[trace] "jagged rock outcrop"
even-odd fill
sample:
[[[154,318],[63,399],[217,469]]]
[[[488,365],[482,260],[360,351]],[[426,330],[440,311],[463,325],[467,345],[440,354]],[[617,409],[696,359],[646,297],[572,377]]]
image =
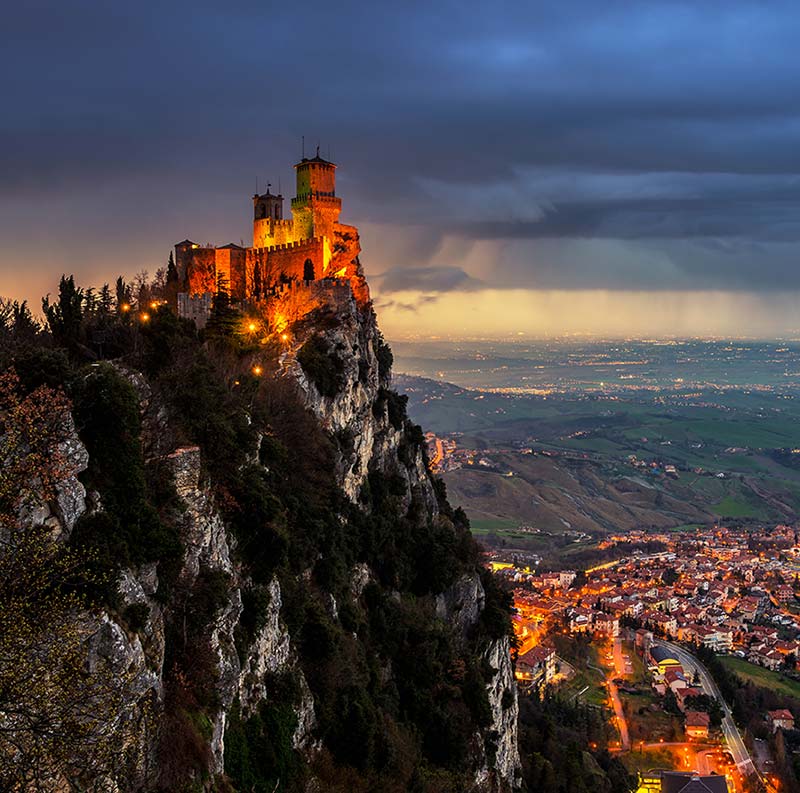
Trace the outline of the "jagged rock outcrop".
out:
[[[488,686],[488,693],[492,716],[491,728],[497,735],[497,748],[494,768],[501,779],[511,784],[517,784],[521,775],[521,764],[518,745],[518,694],[510,652],[510,641],[507,636],[491,643],[484,655],[486,662],[495,672]]]
[[[164,576],[158,562],[123,569],[118,576],[118,607],[80,617],[86,635],[90,668],[111,670],[125,684],[120,693],[118,721],[126,762],[107,787],[125,793],[157,784],[160,771],[159,739],[164,719],[169,715],[169,630],[187,633],[194,590],[211,576],[224,597],[201,632],[212,653],[213,712],[208,711],[207,770],[210,779],[225,772],[227,730],[233,719],[253,718],[270,699],[269,680],[289,674],[299,691],[294,706],[295,724],[290,744],[309,758],[321,744],[315,733],[318,716],[312,691],[301,668],[299,636],[292,636],[283,617],[284,594],[277,577],[259,585],[267,595],[258,626],[250,632],[242,631],[243,595],[253,583],[219,503],[220,495],[205,478],[200,447],[176,444],[170,415],[143,375],[120,365],[114,367],[138,395],[144,453],[174,485],[178,506],[174,519],[183,551],[166,596],[160,585]],[[301,324],[282,358],[282,376],[296,385],[304,403],[336,445],[336,484],[360,510],[370,509],[361,495],[372,473],[391,479],[399,500],[398,512],[418,526],[449,525],[449,507],[440,500],[423,455],[423,447],[390,390],[390,373],[379,361],[382,341],[371,306],[353,299],[339,309],[334,322]],[[507,637],[481,647],[484,661],[493,671],[486,686],[491,717],[489,726],[469,738],[476,748],[472,764],[478,789],[488,791],[513,789],[521,768],[517,746],[517,695]],[[24,520],[47,525],[66,541],[84,511],[103,512],[102,495],[87,494],[77,476],[89,463],[86,450],[71,425],[65,436],[63,451],[69,465],[53,504],[37,505]],[[439,596],[426,596],[426,613],[439,619],[466,648],[473,628],[479,623],[486,598],[479,574],[466,574]],[[296,358],[299,349],[313,336],[321,337],[341,365],[340,386],[335,396],[324,395]],[[365,563],[357,563],[350,572],[351,609],[364,609],[365,591],[379,581],[379,575]],[[341,622],[346,595],[318,592],[328,619]],[[381,685],[391,685],[394,672],[393,658],[383,659],[378,674]],[[385,593],[396,604],[406,596],[395,590]],[[348,636],[358,643],[358,631],[348,628]],[[258,458],[248,452],[250,465],[259,466]],[[496,746],[496,753],[483,750],[486,745]]]
[[[49,502],[39,499],[26,500],[18,516],[19,528],[42,525],[46,526],[52,531],[54,538],[68,539],[76,522],[86,509],[86,491],[78,476],[87,469],[89,457],[87,450],[78,437],[72,416],[67,414],[61,432],[61,437],[55,453],[59,456],[62,476],[56,486],[54,499]],[[29,489],[32,493],[36,492],[36,482],[32,482]]]
[[[307,404],[327,430],[339,439],[338,477],[343,490],[354,503],[369,473],[375,471],[402,479],[406,490],[402,505],[407,508],[415,496],[423,502],[427,513],[432,516],[438,513],[438,504],[420,448],[402,448],[403,428],[392,423],[387,402],[381,398],[390,384],[390,374],[381,375],[377,352],[382,341],[372,309],[361,307],[352,299],[337,315],[336,325],[322,329],[310,328],[294,339],[294,349],[284,355],[282,362],[299,386]],[[342,385],[335,396],[323,396],[293,354],[314,333],[324,338],[342,364]]]
[[[508,636],[490,642],[482,657],[493,673],[487,687],[488,698],[492,717],[488,732],[496,734],[496,758],[491,769],[486,761],[476,774],[476,783],[489,789],[494,786],[492,775],[493,770],[503,785],[516,786],[521,776],[521,764],[518,747],[518,696]],[[436,616],[450,625],[458,636],[464,640],[480,618],[486,595],[478,574],[463,575],[456,583],[436,598]]]
[[[274,578],[268,585],[269,602],[264,625],[249,648],[248,655],[242,666],[239,681],[239,698],[244,715],[252,713],[260,702],[268,697],[264,680],[266,675],[290,671],[296,675],[300,691],[300,701],[296,709],[297,723],[292,742],[295,749],[309,749],[316,745],[312,733],[315,724],[314,701],[304,675],[300,669],[291,638],[281,618],[282,596],[279,582]]]

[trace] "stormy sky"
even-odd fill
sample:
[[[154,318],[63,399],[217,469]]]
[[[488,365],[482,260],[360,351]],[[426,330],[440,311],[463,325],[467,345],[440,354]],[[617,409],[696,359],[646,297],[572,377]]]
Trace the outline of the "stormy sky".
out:
[[[268,182],[293,195],[291,164],[300,156],[301,136],[339,164],[337,191],[344,200],[343,220],[361,227],[364,262],[383,324],[391,334],[553,332],[789,334],[800,329],[800,57],[800,9],[791,2],[592,2],[274,3],[264,2],[116,3],[27,0],[4,12],[0,53],[0,294],[37,302],[66,271],[86,285],[162,266],[173,243],[184,238],[219,244],[251,238],[251,193]]]

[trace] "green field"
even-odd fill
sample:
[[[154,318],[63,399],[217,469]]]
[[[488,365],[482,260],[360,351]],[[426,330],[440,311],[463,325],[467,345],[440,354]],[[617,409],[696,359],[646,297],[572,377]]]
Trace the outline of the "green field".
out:
[[[519,525],[519,521],[511,519],[492,517],[487,518],[479,517],[474,517],[470,514],[470,525],[473,534],[486,534],[492,532],[496,532],[500,534],[518,534],[517,530]]]
[[[411,394],[409,408],[414,419],[438,434],[462,432],[457,438],[458,447],[480,449],[498,469],[463,468],[445,475],[445,482],[472,517],[478,534],[491,530],[509,530],[514,519],[555,532],[567,527],[592,533],[643,527],[668,530],[675,526],[704,525],[719,520],[767,524],[795,521],[800,513],[800,468],[782,451],[796,446],[800,401],[765,392],[711,390],[689,394],[634,392],[612,398],[591,398],[559,393],[544,398],[459,390],[440,383]],[[551,469],[519,454],[516,450],[526,445],[553,461]],[[632,492],[629,484],[659,495],[655,500]],[[667,464],[677,467],[678,477],[665,475]],[[647,466],[635,467],[629,459],[632,455]],[[515,476],[500,480],[511,469]]]
[[[732,496],[727,496],[716,504],[712,505],[712,509],[716,511],[722,518],[733,518],[756,517],[760,516],[761,510],[757,507],[752,505],[741,499],[738,499]]]
[[[744,680],[749,681],[758,686],[770,689],[778,693],[793,697],[800,701],[800,682],[788,678],[779,672],[774,672],[759,666],[750,663],[743,659],[732,656],[720,656],[720,661]]]

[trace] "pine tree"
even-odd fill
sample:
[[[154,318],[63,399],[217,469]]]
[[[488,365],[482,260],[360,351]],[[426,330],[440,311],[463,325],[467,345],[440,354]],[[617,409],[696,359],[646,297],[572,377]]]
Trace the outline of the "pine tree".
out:
[[[72,275],[68,278],[62,274],[59,286],[59,295],[58,302],[51,304],[49,300],[49,295],[42,300],[42,307],[50,330],[57,344],[67,348],[73,348],[78,344],[80,339],[83,314],[83,291],[76,286]]]
[[[167,273],[166,278],[167,284],[173,283],[178,281],[179,276],[177,268],[175,264],[174,259],[173,253],[174,252],[170,251],[168,260],[167,269]]]
[[[108,316],[111,312],[113,304],[113,300],[110,289],[109,284],[105,283],[101,289],[99,295],[99,310],[104,317]]]
[[[132,298],[130,286],[126,284],[123,278],[119,276],[116,281],[115,286],[115,294],[117,313],[125,319],[129,320],[132,310]]]
[[[12,305],[11,322],[12,333],[16,341],[32,341],[37,337],[41,330],[39,323],[35,320],[29,309],[26,301],[19,302],[15,300]]]
[[[206,326],[207,333],[228,338],[232,338],[240,327],[241,323],[241,318],[239,313],[232,305],[228,289],[228,282],[224,275],[220,274],[217,281],[217,288],[211,313]]]

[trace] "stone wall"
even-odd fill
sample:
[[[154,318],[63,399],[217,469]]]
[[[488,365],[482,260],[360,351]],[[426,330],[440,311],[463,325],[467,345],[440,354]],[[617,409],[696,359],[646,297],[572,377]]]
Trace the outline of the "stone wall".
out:
[[[216,248],[198,247],[180,253],[180,262],[185,273],[186,291],[190,294],[216,293]]]
[[[253,248],[260,248],[297,241],[298,236],[295,232],[294,227],[293,220],[254,219]]]
[[[305,260],[311,260],[316,278],[322,277],[331,255],[326,252],[325,241],[320,237],[277,246],[272,248],[248,249],[246,258],[247,282],[247,295],[251,296],[260,291],[262,294],[271,287],[290,279],[305,280]],[[256,284],[260,284],[260,289],[256,289]]]
[[[209,293],[198,295],[191,295],[187,293],[178,293],[177,298],[178,316],[193,320],[198,328],[204,328],[210,315],[213,303],[213,295]]]

